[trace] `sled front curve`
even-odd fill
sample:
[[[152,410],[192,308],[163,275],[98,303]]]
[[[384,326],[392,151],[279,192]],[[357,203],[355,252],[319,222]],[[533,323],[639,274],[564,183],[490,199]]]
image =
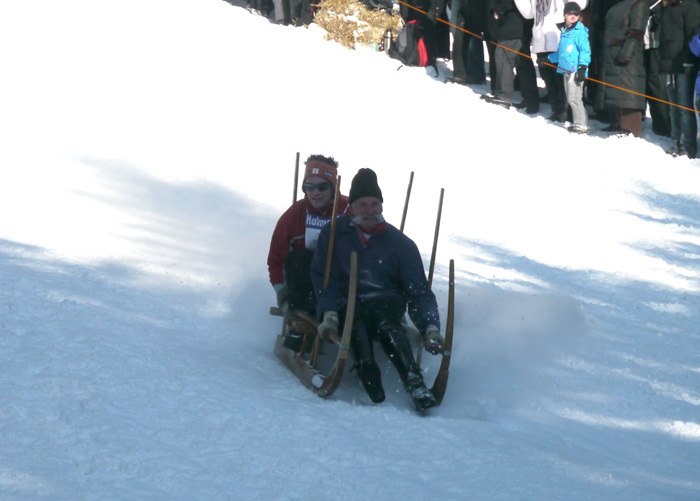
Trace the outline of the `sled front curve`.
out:
[[[275,355],[299,378],[301,382],[319,396],[323,398],[329,397],[338,387],[349,355],[355,307],[357,283],[357,255],[355,251],[351,254],[350,281],[346,314],[341,339],[336,343],[339,348],[334,365],[328,375],[324,375],[313,366],[316,364],[304,358],[306,341],[302,346],[300,352],[296,352],[283,346],[284,340],[284,332],[277,336],[274,351]],[[314,335],[318,324],[309,315],[296,312],[295,314],[301,321],[296,325],[305,325],[306,329],[304,333],[307,337]],[[277,314],[278,309],[271,309],[271,314]]]

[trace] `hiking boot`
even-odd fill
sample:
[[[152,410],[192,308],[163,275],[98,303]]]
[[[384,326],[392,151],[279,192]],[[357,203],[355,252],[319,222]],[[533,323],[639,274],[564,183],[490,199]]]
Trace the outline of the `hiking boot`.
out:
[[[467,84],[466,80],[460,77],[458,77],[452,76],[454,77],[449,77],[445,79],[445,83],[454,83],[460,85],[465,85]]]
[[[358,376],[364,388],[373,403],[382,403],[385,399],[385,394],[382,386],[380,370],[374,360],[364,360],[357,363],[357,368]]]
[[[296,330],[291,329],[287,334],[285,338],[283,343],[283,347],[291,350],[297,353],[300,349],[303,341],[304,335],[295,331]]]
[[[417,411],[423,411],[437,405],[437,401],[431,392],[426,386],[422,377],[419,373],[411,373],[406,380],[405,385],[405,389],[410,395]]]
[[[579,134],[583,135],[588,134],[588,128],[584,126],[575,124],[566,127],[569,132],[575,134]]]
[[[561,123],[565,122],[567,117],[565,113],[555,113],[548,117],[548,120],[555,122]]]
[[[622,132],[622,129],[616,124],[612,124],[602,129],[601,130],[601,131],[606,132],[613,132],[615,133]]]
[[[502,107],[506,109],[510,108],[511,104],[510,102],[499,98],[495,96],[487,95],[482,95],[480,99],[484,100],[492,104],[495,104]]]
[[[675,146],[667,150],[665,150],[665,152],[675,158],[676,157],[687,156],[687,153],[683,147],[681,147]]]

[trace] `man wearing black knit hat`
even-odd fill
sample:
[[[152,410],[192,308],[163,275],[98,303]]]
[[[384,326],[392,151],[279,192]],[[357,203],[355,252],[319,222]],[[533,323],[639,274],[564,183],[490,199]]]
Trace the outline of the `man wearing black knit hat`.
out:
[[[358,276],[356,306],[351,345],[359,377],[372,402],[379,403],[385,398],[380,371],[374,359],[373,342],[378,341],[396,369],[417,410],[422,411],[438,404],[425,384],[401,322],[407,307],[409,316],[422,335],[426,350],[433,354],[441,353],[444,341],[439,332],[440,322],[436,299],[428,285],[420,253],[414,242],[393,226],[385,222],[382,213],[383,196],[374,171],[370,169],[360,169],[352,181],[349,197],[351,214],[338,218],[332,255],[330,279],[327,288],[323,288],[325,264],[330,238],[331,225],[327,225],[321,232],[311,270],[312,280],[317,297],[317,315],[321,322],[318,328],[318,335],[325,340],[338,333],[339,326],[344,320],[349,285],[351,252],[356,251],[358,256]]]

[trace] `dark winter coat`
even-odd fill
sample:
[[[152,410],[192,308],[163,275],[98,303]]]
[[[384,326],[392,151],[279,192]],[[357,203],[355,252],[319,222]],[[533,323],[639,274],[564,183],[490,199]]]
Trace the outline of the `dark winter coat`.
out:
[[[646,0],[623,0],[608,10],[605,21],[601,78],[602,82],[639,93],[644,93],[646,85],[646,74],[643,57],[644,53],[644,46],[643,37],[649,15],[649,6]],[[603,84],[599,97],[598,107],[645,110],[645,97],[608,86]]]
[[[323,290],[323,284],[330,234],[331,225],[326,225],[320,234],[315,255],[311,267],[311,277],[317,296],[317,314],[321,319],[325,311],[338,311],[347,306],[351,253],[356,250],[358,257],[358,271],[357,300],[361,303],[388,294],[397,294],[403,297],[408,306],[408,314],[415,325],[422,333],[428,325],[440,326],[439,317],[435,296],[428,286],[421,257],[416,244],[393,225],[387,224],[363,245],[358,229],[348,216],[341,216],[337,222],[330,277],[328,286]]]
[[[688,47],[700,24],[700,3],[696,0],[677,0],[677,2],[665,4],[657,15],[659,23],[657,30],[657,35],[659,42],[659,71],[663,74],[682,73],[684,64],[695,65],[697,60]]]
[[[487,0],[486,9],[486,36],[489,40],[498,41],[520,39],[527,40],[528,45],[532,35],[533,20],[526,20],[522,15],[516,6],[514,0]]]

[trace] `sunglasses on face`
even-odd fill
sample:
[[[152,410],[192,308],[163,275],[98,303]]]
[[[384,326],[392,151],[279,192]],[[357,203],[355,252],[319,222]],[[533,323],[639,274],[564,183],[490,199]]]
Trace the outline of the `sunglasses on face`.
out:
[[[326,182],[326,183],[315,184],[305,183],[302,186],[303,190],[305,193],[309,193],[315,190],[317,190],[321,192],[325,192],[331,188],[331,184]]]

